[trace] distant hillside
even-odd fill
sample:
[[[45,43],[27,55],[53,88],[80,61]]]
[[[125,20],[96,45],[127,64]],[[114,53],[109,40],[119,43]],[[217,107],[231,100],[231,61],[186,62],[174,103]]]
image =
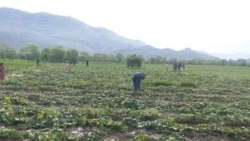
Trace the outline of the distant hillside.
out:
[[[232,59],[230,60],[244,59],[244,58],[247,59],[245,58],[250,59],[250,53],[246,52],[247,53],[233,53],[229,54],[217,53],[213,55],[219,56],[221,59],[225,59],[229,60]]]
[[[140,54],[146,57],[161,56],[169,58],[190,59],[197,58],[210,59],[214,59],[213,56],[197,52],[190,49],[186,49],[181,51],[177,51],[169,49],[160,49],[147,45],[140,41],[128,39],[124,37],[120,36],[109,30],[104,28],[98,28],[92,27],[88,25],[83,22],[71,17],[60,16],[47,13],[31,13],[9,8],[0,8],[0,42],[7,43],[17,49],[27,44],[34,44],[38,45],[41,49],[49,47],[61,46],[67,48],[74,48],[80,51],[85,51],[89,53],[108,53],[113,54],[119,52],[126,54]]]

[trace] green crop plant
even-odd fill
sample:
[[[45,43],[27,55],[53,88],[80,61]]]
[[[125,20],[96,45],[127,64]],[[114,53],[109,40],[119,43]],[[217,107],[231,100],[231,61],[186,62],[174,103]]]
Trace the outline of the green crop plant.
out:
[[[17,130],[13,128],[0,128],[0,140],[10,139],[11,140],[20,140],[24,138],[22,133]]]
[[[126,64],[91,62],[91,66],[87,67],[82,63],[78,63],[72,67],[71,72],[63,72],[60,63],[43,63],[38,67],[30,62],[20,60],[11,62],[6,61],[5,65],[7,69],[6,74],[8,79],[0,82],[0,140],[91,140],[154,140],[158,141],[173,140],[222,140],[226,139],[231,140],[248,140],[250,134],[249,129],[250,105],[249,88],[250,77],[249,73],[250,67],[212,66],[188,65],[187,70],[178,72],[172,71],[165,72],[165,65],[155,64],[143,64],[143,68],[127,68]],[[145,80],[142,80],[140,93],[136,94],[133,91],[132,75],[137,71],[141,71],[145,72],[146,76]]]
[[[180,82],[179,86],[182,87],[197,87],[197,84],[195,82],[188,80],[190,81],[184,81]]]
[[[159,111],[156,109],[150,108],[152,109],[146,108],[148,109],[144,109],[140,111],[140,115],[139,119],[142,121],[151,120],[157,120],[155,119],[160,118],[161,115]]]

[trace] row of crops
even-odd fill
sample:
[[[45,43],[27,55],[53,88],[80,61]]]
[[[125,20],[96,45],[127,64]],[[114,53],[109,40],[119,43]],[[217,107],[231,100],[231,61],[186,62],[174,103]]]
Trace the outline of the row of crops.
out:
[[[181,141],[202,140],[250,140],[250,99],[249,95],[250,77],[247,73],[250,68],[220,67],[206,66],[202,67],[198,66],[187,66],[186,71],[176,72],[171,70],[166,71],[164,66],[145,64],[141,69],[127,68],[125,64],[91,63],[88,68],[83,64],[78,64],[72,67],[71,72],[63,72],[60,64],[43,64],[37,67],[32,64],[28,67],[17,66],[20,68],[14,69],[14,65],[7,66],[8,72],[8,76],[6,80],[0,84],[0,101],[1,105],[0,112],[0,140],[18,140],[51,141],[71,140],[96,141],[102,140],[107,141],[125,140],[132,141],[150,141],[177,140]],[[139,70],[146,72],[146,78],[142,83],[142,91],[139,95],[132,92],[132,74]]]

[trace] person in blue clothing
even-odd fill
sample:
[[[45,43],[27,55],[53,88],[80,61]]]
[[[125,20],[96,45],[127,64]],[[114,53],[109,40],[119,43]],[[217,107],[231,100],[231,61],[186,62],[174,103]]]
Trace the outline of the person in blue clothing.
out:
[[[145,79],[145,74],[142,72],[136,72],[133,76],[132,80],[133,80],[134,91],[137,93],[140,91],[141,80],[144,79]]]

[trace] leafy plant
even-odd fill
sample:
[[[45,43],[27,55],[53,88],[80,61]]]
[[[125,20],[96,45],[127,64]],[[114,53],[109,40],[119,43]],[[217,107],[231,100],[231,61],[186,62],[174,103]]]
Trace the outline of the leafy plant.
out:
[[[180,83],[180,87],[197,87],[196,83],[192,81],[183,81]]]

